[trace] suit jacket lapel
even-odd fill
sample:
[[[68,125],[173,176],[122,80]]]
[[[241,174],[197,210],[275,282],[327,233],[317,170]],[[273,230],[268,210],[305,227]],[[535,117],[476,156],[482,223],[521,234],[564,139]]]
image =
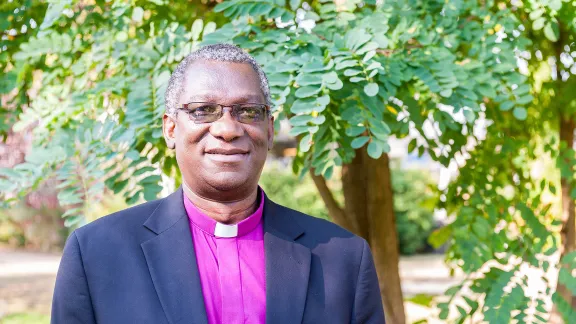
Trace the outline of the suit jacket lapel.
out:
[[[170,324],[183,323],[207,323],[207,319],[195,253],[188,220],[183,203],[183,194],[181,188],[161,202],[145,223],[145,227],[157,234],[157,236],[141,244],[155,289],[167,318]]]
[[[301,323],[306,299],[310,271],[311,251],[306,247],[294,241],[305,232],[297,225],[286,209],[274,203],[266,198],[264,209],[264,240],[266,264],[266,323]]]

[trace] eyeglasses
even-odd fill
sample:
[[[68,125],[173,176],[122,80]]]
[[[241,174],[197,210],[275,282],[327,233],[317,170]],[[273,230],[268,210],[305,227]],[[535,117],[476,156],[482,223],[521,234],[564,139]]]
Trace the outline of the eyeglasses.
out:
[[[230,112],[232,117],[239,122],[247,124],[263,121],[269,111],[270,107],[264,104],[251,103],[247,103],[228,105],[223,105],[214,103],[202,102],[192,102],[183,105],[176,109],[185,111],[188,115],[191,121],[198,123],[208,123],[213,122],[219,119],[223,116],[225,107],[231,108]]]

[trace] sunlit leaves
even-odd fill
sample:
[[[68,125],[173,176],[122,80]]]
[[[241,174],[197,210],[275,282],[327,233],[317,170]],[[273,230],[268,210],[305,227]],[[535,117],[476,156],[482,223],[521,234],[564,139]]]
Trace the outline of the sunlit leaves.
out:
[[[375,96],[378,92],[379,88],[378,84],[374,83],[368,83],[364,88],[364,93],[369,96],[371,97]]]

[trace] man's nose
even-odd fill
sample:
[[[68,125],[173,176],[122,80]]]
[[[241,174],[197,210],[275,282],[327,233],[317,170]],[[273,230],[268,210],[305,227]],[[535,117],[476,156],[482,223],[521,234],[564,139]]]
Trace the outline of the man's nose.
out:
[[[228,142],[240,137],[244,134],[244,130],[240,122],[237,121],[231,114],[230,109],[225,109],[222,117],[212,123],[210,127],[210,132],[213,136],[221,139]]]

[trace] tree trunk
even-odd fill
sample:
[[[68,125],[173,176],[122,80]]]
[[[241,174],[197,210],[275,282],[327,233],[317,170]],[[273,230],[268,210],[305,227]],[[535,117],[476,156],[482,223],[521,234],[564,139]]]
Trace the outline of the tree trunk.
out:
[[[334,222],[348,229],[367,240],[371,247],[379,279],[379,283],[387,324],[405,324],[404,304],[399,271],[399,253],[398,240],[396,231],[389,157],[385,154],[377,160],[371,158],[367,155],[366,148],[356,150],[356,155],[352,162],[343,166],[342,171],[342,181],[345,204],[344,208],[338,206],[322,177],[311,175],[325,203]]]
[[[570,179],[561,178],[562,208],[561,251],[561,257],[576,249],[576,220],[575,216],[576,210],[575,202],[571,197],[571,193],[573,189]],[[562,116],[560,122],[560,141],[566,143],[566,147],[573,150],[575,123],[573,119],[567,119]],[[569,303],[574,307],[576,307],[576,299],[568,288],[558,282],[557,288],[557,292]]]
[[[560,143],[565,143],[565,147],[570,150],[574,150],[574,133],[576,126],[576,122],[574,114],[565,108],[570,106],[568,100],[572,97],[563,95],[573,90],[573,81],[565,81],[558,75],[556,80],[554,89],[555,93],[554,100],[554,104],[559,116],[559,131]],[[576,220],[575,216],[576,210],[575,201],[571,198],[571,193],[574,188],[573,183],[568,179],[561,177],[562,212],[561,217],[562,222],[561,237],[561,258],[576,249]],[[561,56],[565,51],[564,46],[569,43],[569,34],[564,25],[559,24],[560,31],[558,40],[554,45],[554,54],[558,66],[560,66]],[[567,287],[558,282],[556,292],[574,308],[576,308],[576,298]],[[556,309],[553,315],[559,315]],[[571,163],[568,159],[564,163]]]
[[[366,166],[368,170],[367,188],[370,243],[374,257],[380,284],[385,309],[389,323],[405,323],[405,315],[399,268],[399,246],[396,228],[390,167],[388,154],[384,154],[381,159],[375,160],[366,156]]]

